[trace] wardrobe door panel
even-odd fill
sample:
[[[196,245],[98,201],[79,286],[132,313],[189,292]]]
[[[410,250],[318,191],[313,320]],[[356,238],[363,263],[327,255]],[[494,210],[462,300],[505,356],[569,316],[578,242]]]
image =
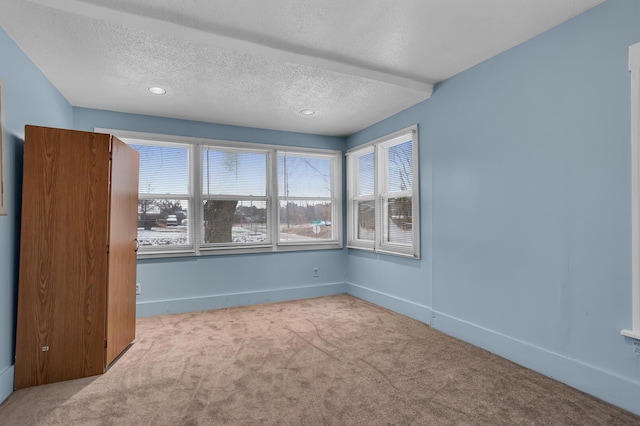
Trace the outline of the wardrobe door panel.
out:
[[[138,185],[138,168],[139,156],[137,152],[116,138],[112,137],[111,196],[109,244],[108,290],[107,313],[107,339],[106,364],[108,365],[135,339],[135,327],[136,297],[135,290],[137,261],[136,257],[137,243]]]
[[[107,265],[106,255],[108,215],[109,136],[91,133],[27,126],[25,136],[19,293],[16,346],[15,389],[19,388],[104,373],[104,342]]]

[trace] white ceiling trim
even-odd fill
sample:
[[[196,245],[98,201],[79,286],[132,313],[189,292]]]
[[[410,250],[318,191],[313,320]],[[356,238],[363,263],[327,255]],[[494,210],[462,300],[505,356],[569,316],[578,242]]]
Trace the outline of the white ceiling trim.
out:
[[[212,45],[251,55],[259,56],[274,60],[302,65],[385,83],[422,92],[429,98],[433,92],[433,84],[355,64],[324,57],[320,57],[241,39],[216,32],[209,28],[197,28],[193,26],[187,26],[168,21],[87,3],[80,0],[27,0],[32,3],[89,18],[106,21],[124,26],[136,28],[171,37],[178,37],[196,42]]]

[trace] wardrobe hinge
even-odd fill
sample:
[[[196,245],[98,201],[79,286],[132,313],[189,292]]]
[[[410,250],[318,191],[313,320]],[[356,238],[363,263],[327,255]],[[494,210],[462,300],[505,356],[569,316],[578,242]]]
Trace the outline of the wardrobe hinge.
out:
[[[107,247],[107,248],[106,252],[109,253],[110,252],[110,248],[108,244]]]
[[[104,347],[106,350],[107,346],[107,341],[105,338],[104,343]]]

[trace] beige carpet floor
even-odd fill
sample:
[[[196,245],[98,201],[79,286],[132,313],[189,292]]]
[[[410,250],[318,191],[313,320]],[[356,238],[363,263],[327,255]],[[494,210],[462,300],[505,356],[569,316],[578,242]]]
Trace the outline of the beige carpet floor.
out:
[[[25,389],[13,393],[0,407],[0,425],[432,425],[639,425],[640,418],[583,393],[432,329],[421,323],[347,295],[138,319],[136,342],[104,375]]]

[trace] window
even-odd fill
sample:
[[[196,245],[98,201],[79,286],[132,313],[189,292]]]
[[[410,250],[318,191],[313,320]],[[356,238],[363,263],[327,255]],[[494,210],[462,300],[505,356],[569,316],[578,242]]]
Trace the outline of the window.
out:
[[[285,243],[289,244],[304,243],[311,241],[336,241],[338,237],[334,220],[340,213],[335,211],[338,205],[336,186],[340,184],[341,178],[336,178],[335,168],[339,165],[333,155],[316,154],[287,151],[279,151],[277,164],[278,174],[278,200],[279,226],[278,239],[281,244]]]
[[[170,143],[159,145],[142,140],[124,139],[130,146],[139,152],[140,160],[138,211],[138,240],[141,252],[153,252],[164,251],[168,248],[176,250],[193,250],[193,237],[190,226],[192,222],[189,215],[193,212],[190,206],[193,201],[193,194],[191,189],[190,162],[192,155],[192,149],[190,145]]]
[[[341,210],[341,155],[340,151],[291,147],[285,150],[276,146],[235,142],[151,135],[107,129],[95,129],[116,135],[140,153],[140,166],[138,239],[140,243],[139,257],[240,253],[331,248],[340,248],[342,243]]]
[[[267,183],[269,152],[264,150],[251,150],[202,146],[202,234],[200,239],[203,248],[227,247],[231,244],[239,246],[272,243],[268,225],[268,201],[269,189]]]
[[[420,258],[419,231],[418,147],[417,125],[401,131],[348,151],[347,156],[348,202],[348,247],[404,256]]]
[[[629,47],[629,67],[631,74],[631,167],[631,174],[632,180],[631,185],[632,195],[631,200],[632,212],[632,329],[620,331],[625,336],[640,340],[640,42]]]
[[[351,211],[348,215],[353,218],[353,230],[350,234],[350,245],[373,249],[375,240],[375,201],[374,146],[370,146],[352,153],[348,154],[349,162],[348,166],[349,180],[352,190],[349,194]]]

